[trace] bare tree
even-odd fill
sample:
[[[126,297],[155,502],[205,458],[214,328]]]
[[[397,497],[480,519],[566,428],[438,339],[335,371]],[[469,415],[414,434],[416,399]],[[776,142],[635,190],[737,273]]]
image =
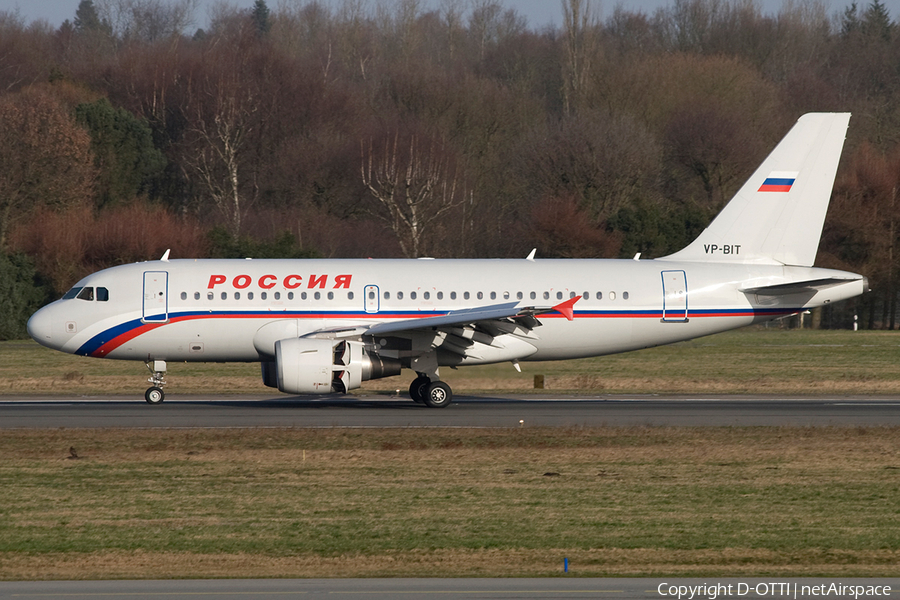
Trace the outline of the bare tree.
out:
[[[260,56],[255,33],[249,20],[245,20],[244,27],[236,36],[228,35],[210,41],[190,73],[186,75],[190,80],[186,86],[186,104],[182,109],[188,122],[187,133],[189,149],[185,156],[184,170],[187,177],[198,183],[203,195],[211,200],[227,224],[229,232],[235,236],[241,234],[243,217],[259,196],[259,161],[255,160],[255,148],[279,94],[266,86],[277,78],[264,54]]]
[[[206,191],[228,223],[230,231],[234,237],[240,234],[243,215],[248,206],[257,198],[259,189],[257,182],[253,182],[251,196],[246,198],[240,166],[240,156],[245,148],[247,137],[253,128],[250,121],[255,111],[253,104],[241,102],[236,98],[222,94],[215,97],[211,115],[199,115],[193,131],[202,141],[202,146],[192,165],[205,187]]]
[[[562,0],[564,26],[565,60],[563,67],[563,92],[564,108],[567,114],[571,114],[583,103],[586,91],[588,77],[591,72],[592,63],[599,48],[599,41],[597,31],[599,27],[599,18],[591,0]]]
[[[425,235],[449,211],[460,203],[464,194],[458,184],[459,177],[449,158],[444,142],[431,138],[423,143],[417,135],[402,136],[396,132],[393,137],[387,137],[382,144],[371,139],[361,145],[362,164],[361,173],[363,183],[372,195],[387,211],[385,218],[397,237],[404,255],[411,258],[418,257],[429,245]]]

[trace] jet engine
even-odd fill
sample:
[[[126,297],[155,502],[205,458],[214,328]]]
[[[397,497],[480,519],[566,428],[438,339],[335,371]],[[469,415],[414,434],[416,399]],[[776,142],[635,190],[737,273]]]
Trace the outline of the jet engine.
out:
[[[345,393],[360,386],[363,381],[401,374],[400,360],[381,356],[366,349],[364,344],[352,341],[325,339],[290,338],[275,342],[276,358],[275,363],[262,363],[263,380],[266,385],[277,388],[282,392],[296,394],[310,394]]]

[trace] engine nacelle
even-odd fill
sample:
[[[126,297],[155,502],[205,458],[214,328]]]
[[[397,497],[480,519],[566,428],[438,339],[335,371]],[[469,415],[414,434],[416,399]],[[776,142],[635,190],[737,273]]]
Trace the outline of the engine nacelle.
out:
[[[345,393],[360,386],[363,381],[396,375],[400,374],[401,366],[399,360],[380,356],[367,351],[363,343],[350,341],[308,338],[291,338],[275,342],[276,358],[274,369],[278,389],[284,393],[307,394]],[[269,386],[272,382],[272,363],[263,363],[263,382]]]

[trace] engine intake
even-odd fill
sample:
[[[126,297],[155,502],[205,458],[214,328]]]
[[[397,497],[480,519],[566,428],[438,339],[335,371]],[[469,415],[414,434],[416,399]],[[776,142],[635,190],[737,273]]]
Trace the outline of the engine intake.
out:
[[[276,363],[262,363],[263,382],[286,393],[309,394],[345,393],[360,386],[363,381],[398,375],[402,369],[399,360],[369,352],[362,343],[353,341],[322,339],[291,338],[275,342]]]

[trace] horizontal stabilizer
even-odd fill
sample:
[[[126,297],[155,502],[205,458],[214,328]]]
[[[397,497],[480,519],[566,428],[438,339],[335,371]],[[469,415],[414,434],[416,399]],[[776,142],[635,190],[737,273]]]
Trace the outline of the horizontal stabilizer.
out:
[[[825,289],[857,281],[860,279],[844,278],[824,278],[819,279],[786,283],[768,286],[757,287],[742,289],[743,293],[752,293],[765,296],[779,296],[795,294]]]

